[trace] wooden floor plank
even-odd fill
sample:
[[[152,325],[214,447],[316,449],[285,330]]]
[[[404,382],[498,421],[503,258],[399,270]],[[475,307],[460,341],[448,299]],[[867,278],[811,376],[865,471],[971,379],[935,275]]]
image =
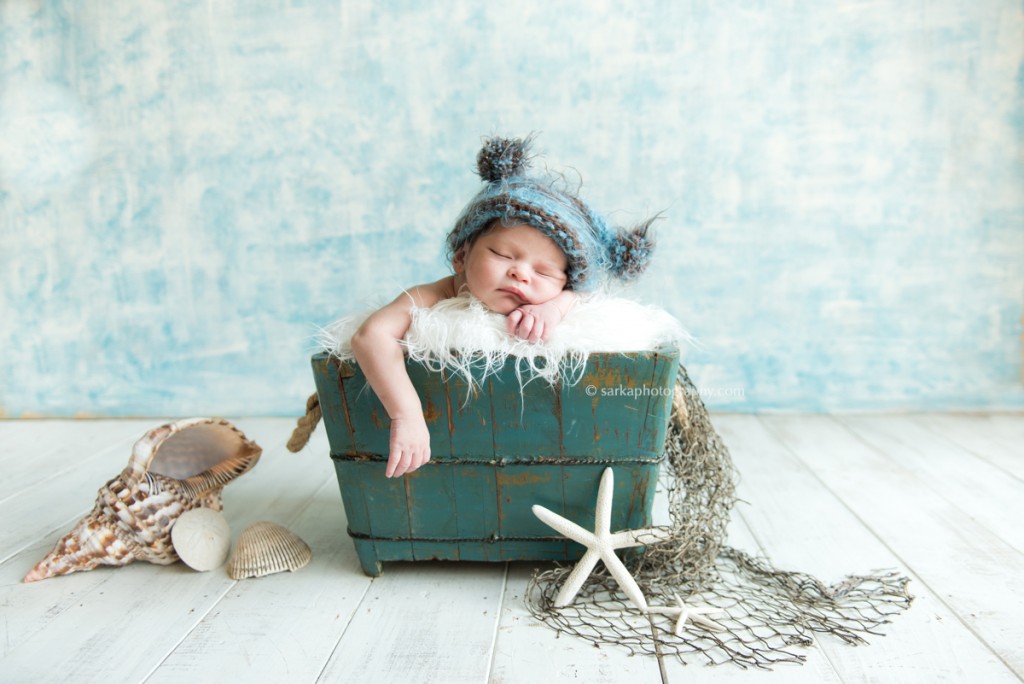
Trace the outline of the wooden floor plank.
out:
[[[925,427],[937,435],[968,451],[978,458],[986,461],[1024,483],[1024,435],[1014,435],[991,416],[972,414],[921,414],[910,417],[914,422]]]
[[[127,465],[133,443],[150,428],[156,425],[152,420],[120,420],[116,421],[45,421],[45,435],[58,437],[58,443],[46,448],[23,445],[21,457],[8,459],[1,467],[4,476],[0,480],[0,504],[18,494],[28,491],[42,483],[60,476],[68,471],[81,469],[85,463],[100,458],[109,463],[114,455]],[[117,473],[111,472],[108,479]]]
[[[909,611],[892,617],[892,623],[880,629],[886,636],[865,635],[869,645],[854,647],[826,634],[814,638],[843,681],[913,681],[930,682],[949,678],[954,681],[1015,681],[1014,675],[920,581],[916,581],[909,569],[834,495],[823,486],[811,470],[789,450],[765,424],[772,426],[777,418],[749,416],[719,416],[714,423],[731,451],[742,478],[737,494],[745,503],[737,508],[752,529],[764,554],[779,568],[809,572],[829,585],[851,574],[867,574],[879,568],[897,568],[911,576],[915,603]],[[827,458],[829,443],[817,445],[822,458]]]
[[[235,584],[222,569],[205,573],[195,573],[180,563],[166,567],[140,563],[117,569],[105,568],[25,585],[18,581],[40,548],[52,546],[59,532],[0,566],[0,604],[4,605],[4,649],[0,669],[16,680],[39,682],[52,681],[107,682],[111,673],[92,664],[99,653],[116,662],[118,679],[136,682],[147,676],[221,599]],[[225,514],[235,533],[256,519],[291,520],[323,482],[323,476],[295,467],[295,456],[285,453],[282,444],[287,428],[286,421],[264,420],[241,422],[255,426],[249,437],[272,433],[277,443],[272,445],[254,470],[224,490]]]
[[[1011,443],[1017,445],[1024,444],[1024,412],[1017,412],[1013,413],[995,413],[987,414],[991,425],[990,429],[996,432],[1000,437],[1011,441]]]
[[[1024,553],[1024,525],[1006,524],[1010,520],[1024,520],[1024,482],[1010,476],[1002,469],[939,436],[905,416],[883,415],[858,415],[835,418],[878,452],[894,454],[893,461],[901,467],[913,472],[917,481],[948,501],[982,524],[1017,550]]]
[[[232,677],[259,678],[263,681],[298,683],[315,682],[370,585],[370,580],[361,570],[352,543],[345,533],[345,518],[337,485],[331,472],[327,470],[329,477],[309,499],[309,504],[294,520],[280,521],[306,541],[315,555],[310,565],[295,573],[284,573],[241,581],[232,587],[221,601],[213,608],[159,666],[146,683],[183,682],[221,684],[225,673],[232,673]],[[294,459],[296,467],[309,467],[321,471],[330,468],[325,440],[314,439],[310,449],[322,464],[305,463],[310,457],[281,456]]]
[[[530,617],[521,598],[534,564],[499,565],[444,563],[386,563],[384,576],[371,581],[359,572],[322,435],[301,455],[286,454],[281,445],[294,423],[287,419],[245,419],[235,423],[267,450],[259,466],[225,490],[226,514],[235,534],[259,518],[284,523],[313,546],[314,562],[300,572],[235,583],[221,572],[195,573],[182,566],[159,567],[141,563],[22,585],[21,576],[93,502],[97,488],[127,464],[129,443],[161,420],[141,421],[0,421],[0,473],[29,487],[0,504],[0,603],[0,681],[111,681],[112,671],[94,663],[114,663],[117,681],[211,681],[225,671],[249,681],[498,682],[572,681],[661,682],[656,658],[630,657],[557,633]],[[900,565],[911,574],[917,602],[866,647],[853,648],[819,639],[805,666],[779,666],[775,673],[664,662],[668,682],[765,678],[777,681],[1019,681],[1023,666],[1024,559],[1008,540],[1015,539],[1011,486],[990,473],[972,482],[972,473],[998,470],[1002,479],[1017,482],[1024,416],[1003,414],[964,419],[933,415],[836,421],[822,416],[713,417],[732,449],[741,474],[740,503],[730,528],[730,543],[755,552],[759,543],[777,565],[810,571],[829,581],[846,572]],[[31,480],[31,459],[58,462],[46,478]],[[979,502],[966,488],[997,492],[996,503]],[[64,456],[69,442],[92,455],[74,460]],[[4,446],[9,450],[16,472],[3,468]],[[1010,507],[1002,522],[996,514],[1001,504]],[[962,486],[941,481],[960,477]]]
[[[525,591],[535,568],[540,567],[546,569],[553,566],[548,563],[517,562],[509,564],[509,572],[500,619],[492,669],[488,681],[495,684],[555,681],[579,681],[611,684],[624,681],[647,682],[659,682],[659,663],[654,657],[638,655],[631,658],[626,650],[605,646],[596,649],[590,642],[568,635],[561,635],[532,616],[527,609],[524,598]]]
[[[866,444],[838,422],[826,416],[774,416],[764,420],[772,432],[814,473],[818,480],[834,494],[892,551],[902,566],[914,573],[928,592],[952,609],[958,619],[1019,677],[1024,673],[1024,653],[1019,647],[1024,641],[1024,625],[1018,617],[1024,613],[1024,557],[990,530],[920,482],[916,470],[900,463],[900,445],[887,452]],[[938,606],[928,603],[928,608],[941,620]]]
[[[87,427],[92,426],[102,433],[110,429],[110,421],[72,420],[0,420],[0,469],[13,459],[24,460],[36,460],[36,455],[49,452],[67,446],[67,440],[64,435],[64,426],[69,423]]]
[[[162,656],[230,586],[226,579],[211,573],[194,573],[181,565],[159,567],[141,563],[115,570],[105,569],[27,585],[16,584],[21,577],[12,577],[7,565],[0,567],[0,599],[4,606],[4,648],[0,666],[6,681],[23,682],[110,682],[111,671],[87,663],[96,657],[115,666],[120,681],[140,681],[161,660]]]
[[[441,562],[394,562],[385,564],[383,575],[373,579],[371,586],[318,681],[325,682],[372,682],[379,684],[435,683],[440,684],[480,683],[486,680],[493,644],[493,636],[504,584],[505,564]]]
[[[159,424],[159,419],[79,420],[55,420],[14,421],[0,421],[0,471],[8,477],[24,464],[33,467],[39,472],[45,472],[41,465],[51,466],[72,463],[77,459],[109,446],[122,439],[137,438],[150,427]]]

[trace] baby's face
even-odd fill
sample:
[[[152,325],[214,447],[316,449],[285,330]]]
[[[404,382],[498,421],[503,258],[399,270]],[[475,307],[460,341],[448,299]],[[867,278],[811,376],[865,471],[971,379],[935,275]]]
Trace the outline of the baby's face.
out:
[[[540,304],[552,299],[564,289],[567,282],[567,258],[555,242],[533,227],[523,224],[504,226],[499,224],[478,237],[470,244],[466,245],[456,254],[453,265],[458,279],[462,279],[473,295],[492,311],[507,314],[525,304]]]

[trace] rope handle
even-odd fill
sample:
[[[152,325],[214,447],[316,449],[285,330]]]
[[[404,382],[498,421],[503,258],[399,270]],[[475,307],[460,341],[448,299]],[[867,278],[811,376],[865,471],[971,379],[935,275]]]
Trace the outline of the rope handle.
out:
[[[296,426],[286,446],[289,451],[295,453],[301,450],[308,442],[322,416],[322,412],[317,393],[314,393],[307,398],[305,415],[298,418]]]

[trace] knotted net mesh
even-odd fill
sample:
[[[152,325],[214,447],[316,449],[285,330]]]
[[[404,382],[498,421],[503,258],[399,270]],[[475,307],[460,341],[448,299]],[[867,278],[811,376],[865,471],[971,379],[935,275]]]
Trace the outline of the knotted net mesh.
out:
[[[644,613],[632,605],[602,564],[597,567],[571,605],[555,608],[555,597],[573,566],[559,567],[534,574],[525,596],[531,615],[553,628],[597,644],[614,645],[638,653],[723,664],[765,668],[781,662],[804,662],[805,656],[799,647],[810,645],[814,634],[828,634],[852,645],[866,642],[866,635],[881,635],[880,629],[892,615],[908,608],[913,598],[906,587],[910,579],[895,572],[849,577],[829,587],[807,573],[775,569],[770,562],[724,545],[730,512],[735,502],[735,470],[728,450],[711,424],[706,408],[684,368],[680,366],[660,483],[668,498],[671,538],[625,560],[650,606],[672,606],[682,599],[687,605],[713,607],[717,612],[706,614],[717,628],[713,630],[688,621],[677,632],[675,616]]]

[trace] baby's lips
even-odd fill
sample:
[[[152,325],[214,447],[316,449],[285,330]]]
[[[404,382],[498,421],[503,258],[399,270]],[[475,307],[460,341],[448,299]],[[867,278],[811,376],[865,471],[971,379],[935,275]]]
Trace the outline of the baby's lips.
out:
[[[518,300],[521,305],[527,303],[527,300],[523,293],[517,288],[513,288],[509,287],[507,288],[500,288],[499,291],[503,293],[511,296]]]

